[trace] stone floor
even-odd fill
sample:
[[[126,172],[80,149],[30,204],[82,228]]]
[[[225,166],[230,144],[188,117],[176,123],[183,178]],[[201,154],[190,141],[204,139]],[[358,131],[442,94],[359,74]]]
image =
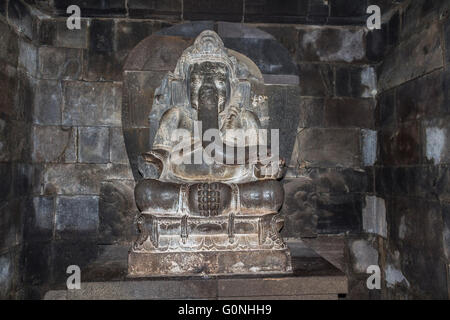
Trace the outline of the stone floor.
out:
[[[238,299],[242,300],[249,299],[255,300],[264,299],[334,299],[345,297],[348,291],[347,277],[341,271],[328,261],[306,246],[301,241],[289,242],[292,258],[293,274],[253,275],[232,275],[174,277],[126,278],[117,281],[95,282],[83,282],[80,290],[54,290],[47,292],[44,298],[48,300],[65,299],[75,300],[84,299]]]

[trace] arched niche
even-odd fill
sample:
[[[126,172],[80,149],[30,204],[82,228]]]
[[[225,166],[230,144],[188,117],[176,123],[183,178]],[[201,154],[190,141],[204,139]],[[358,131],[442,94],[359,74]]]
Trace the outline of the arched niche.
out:
[[[146,38],[133,48],[126,59],[123,70],[122,124],[126,148],[134,176],[137,181],[141,178],[137,168],[137,161],[138,155],[150,149],[158,124],[158,112],[152,109],[155,92],[168,72],[175,69],[177,61],[185,49],[192,45],[197,35],[204,30],[213,30],[217,32],[230,52],[248,65],[252,69],[261,70],[259,76],[264,79],[265,85],[261,87],[251,87],[255,94],[267,97],[267,110],[261,110],[259,115],[264,122],[264,126],[268,128],[280,129],[280,155],[289,162],[295,140],[295,134],[299,119],[299,113],[297,109],[299,96],[298,91],[298,79],[297,68],[286,49],[269,34],[261,30],[238,23],[200,21],[176,25],[159,31]]]

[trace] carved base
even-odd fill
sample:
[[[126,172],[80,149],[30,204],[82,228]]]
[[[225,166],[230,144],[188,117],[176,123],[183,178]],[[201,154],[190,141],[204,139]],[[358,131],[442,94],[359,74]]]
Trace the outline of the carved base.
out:
[[[237,251],[199,252],[174,252],[152,253],[139,253],[130,251],[128,258],[128,275],[131,277],[142,277],[168,275],[176,276],[179,275],[193,275],[206,274],[210,275],[231,274],[249,274],[272,273],[288,273],[292,272],[291,259],[289,250],[271,250]]]

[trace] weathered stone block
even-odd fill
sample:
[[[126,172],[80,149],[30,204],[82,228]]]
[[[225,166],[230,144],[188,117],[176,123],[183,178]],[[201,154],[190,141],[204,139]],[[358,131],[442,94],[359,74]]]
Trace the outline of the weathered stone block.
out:
[[[305,21],[308,13],[308,1],[285,1],[276,3],[272,1],[245,0],[245,13],[244,22],[268,22],[301,23]]]
[[[381,93],[378,97],[377,101],[376,116],[376,126],[383,128],[388,126],[392,126],[396,123],[395,100],[395,90],[391,90]]]
[[[39,31],[39,40],[41,44],[46,45],[58,47],[75,48],[83,48],[83,49],[88,47],[88,39],[89,23],[87,19],[81,19],[81,29],[71,29],[73,30],[67,28],[67,19],[53,19],[45,19],[41,20]]]
[[[405,82],[423,75],[443,66],[443,54],[441,44],[441,34],[439,24],[436,23],[429,26],[422,31],[414,34],[400,46],[396,47],[393,52],[386,57],[379,73],[379,86],[380,90],[385,90],[399,85]]]
[[[33,44],[21,39],[19,42],[19,48],[18,67],[23,69],[26,72],[32,76],[35,76],[37,71],[37,48]]]
[[[446,264],[443,243],[443,230],[442,209],[439,202],[403,197],[393,198],[394,203],[392,209],[387,215],[389,230],[389,247],[401,249],[401,253],[395,257],[398,261],[396,263],[388,262],[399,269],[408,283],[409,288],[408,292],[411,296],[433,298],[446,299],[448,295],[446,279]],[[390,286],[395,287],[399,281],[394,277],[390,277],[388,280]],[[424,277],[428,280],[423,282]],[[428,263],[431,261],[435,263]]]
[[[377,159],[377,153],[378,155],[377,148],[378,144],[377,131],[373,130],[365,129],[361,129],[362,158],[362,162],[365,167],[374,165]]]
[[[121,126],[120,108],[122,95],[121,92],[121,85],[116,83],[95,83],[72,81],[65,81],[63,84],[63,92],[65,101],[62,118],[64,125],[114,125]]]
[[[0,279],[0,299],[7,299],[12,298],[13,294],[14,276],[14,262],[12,261],[10,252],[0,255],[0,270],[2,270],[2,276]]]
[[[374,127],[375,117],[375,105],[376,101],[373,99],[339,99],[328,99],[325,101],[324,122],[327,127],[349,127],[372,128]]]
[[[110,139],[109,128],[105,127],[78,127],[79,140],[78,153],[78,158],[80,162],[89,163],[108,163],[110,159]]]
[[[62,115],[61,110],[63,102],[62,95],[62,86],[60,82],[55,80],[38,80],[36,83],[34,104],[33,105],[34,109],[33,116],[33,123],[41,125],[57,125],[61,124],[61,117]]]
[[[10,0],[8,6],[8,16],[9,20],[15,27],[18,31],[23,33],[27,38],[32,39],[33,37],[33,26],[35,22],[33,19],[33,16],[29,8],[22,2],[18,0]]]
[[[366,54],[369,61],[378,62],[382,60],[384,56],[386,50],[388,34],[388,24],[382,24],[380,31],[376,29],[374,30],[369,30],[366,37]]]
[[[334,0],[330,2],[330,16],[337,17],[345,17],[362,16],[366,14],[367,5],[365,1],[342,0]]]
[[[435,164],[446,163],[450,163],[450,125],[448,119],[444,118],[439,118],[441,119],[437,119],[426,121],[422,124],[424,132],[423,136],[424,152],[424,158],[429,161],[433,162]]]
[[[17,64],[19,52],[18,39],[17,35],[12,31],[10,26],[1,20],[0,25],[0,55],[1,59],[15,67]]]
[[[347,248],[350,262],[349,266],[351,273],[363,274],[367,274],[367,268],[372,265],[379,265],[379,258],[378,249],[377,238],[372,236],[368,236],[363,238],[349,238],[347,243],[348,249]]]
[[[259,26],[258,29],[262,30],[268,33],[274,37],[277,41],[287,49],[291,57],[295,58],[296,53],[297,49],[298,37],[298,31],[296,28],[289,26]]]
[[[356,233],[360,233],[362,230],[362,195],[356,194],[334,195],[336,194],[317,194],[317,209],[320,213],[317,223],[317,228],[320,234],[336,234],[345,232]]]
[[[32,123],[32,118],[33,108],[31,107],[34,103],[35,90],[36,86],[36,80],[21,70],[18,70],[18,82],[16,100],[15,107],[16,111],[17,119],[22,120],[28,123]]]
[[[301,27],[299,31],[297,58],[297,62],[312,61],[345,62],[347,63],[363,61],[365,58],[364,33],[364,29],[346,29],[330,27]]]
[[[306,128],[300,130],[297,136],[296,146],[297,154],[293,154],[292,158],[302,167],[332,167],[336,166],[343,167],[360,167],[359,129],[330,129]]]
[[[14,67],[2,62],[0,65],[0,113],[2,116],[3,121],[8,118],[16,119],[20,118],[15,107],[17,87],[18,87],[17,71]]]
[[[302,128],[319,127],[323,126],[324,112],[324,104],[325,100],[321,98],[317,98],[301,97],[300,102],[299,108],[300,114],[299,118],[300,118],[298,127]]]
[[[122,70],[147,71],[173,71],[180,56],[185,49],[192,44],[193,40],[192,38],[186,38],[154,34],[143,41],[130,53]]]
[[[72,0],[54,0],[52,6],[55,14],[66,16],[67,15],[66,11],[67,7],[73,4],[78,5],[81,9],[83,16],[121,16],[126,14],[126,0],[114,0],[94,1]]]
[[[128,164],[129,162],[126,150],[124,139],[123,131],[121,127],[113,127],[109,129],[110,131],[110,161],[113,163]]]
[[[358,67],[352,66],[350,67],[344,66],[336,68],[336,96],[354,97],[373,98],[377,95],[377,79],[375,71],[373,67]]]
[[[39,61],[38,66],[38,75],[44,79],[63,79],[76,80],[80,77],[82,69],[82,59],[81,50],[77,49],[44,47],[39,47],[38,56]]]
[[[379,132],[380,150],[380,160],[386,165],[406,165],[417,164],[421,162],[421,151],[419,131],[419,126],[417,122],[409,122],[399,126],[398,128],[388,128],[384,129]]]
[[[189,20],[209,20],[232,21],[240,22],[243,21],[243,0],[218,0],[214,1],[194,0],[183,0],[183,18]]]
[[[300,92],[302,96],[320,96],[318,97],[333,96],[334,94],[334,74],[333,70],[331,66],[326,64],[306,64],[302,63],[298,65],[298,69],[300,80]]]
[[[379,235],[385,238],[387,237],[386,207],[384,199],[379,197],[371,196],[365,196],[365,205],[362,212],[363,230],[368,233],[375,234]]]
[[[288,51],[275,40],[273,39],[262,39],[254,38],[250,39],[232,38],[225,38],[223,39],[225,47],[239,52],[245,55],[255,62],[262,74],[294,75],[297,75],[297,68],[291,58]]]
[[[300,100],[299,88],[296,86],[282,86],[275,85],[271,86],[267,86],[265,94],[268,96],[269,118],[269,128],[274,129],[279,129],[279,153],[281,158],[285,159],[288,164],[295,143],[295,135],[293,132],[298,126],[300,116],[299,109]],[[291,116],[286,117],[287,114]]]
[[[173,20],[177,20],[181,19],[182,7],[181,0],[177,0],[161,1],[153,0],[149,1],[143,0],[128,0],[128,9],[129,15],[133,17],[150,18],[161,18]]]
[[[98,210],[98,206],[99,200],[98,196],[59,196],[56,198],[55,227],[57,236],[63,238],[69,238],[73,236],[77,236],[92,237],[96,235],[99,221]]]
[[[101,181],[116,179],[133,179],[131,171],[128,165],[112,164],[52,164],[47,166],[36,177],[40,180],[35,183],[42,186],[41,194],[64,194],[68,195],[79,194],[99,194]]]
[[[0,161],[26,161],[30,159],[30,125],[21,121],[5,121],[0,119]]]
[[[405,83],[397,89],[396,109],[398,121],[403,122],[410,120],[416,120],[422,118],[428,118],[445,113],[444,94],[445,94],[444,79],[443,71],[439,70],[415,80]]]
[[[33,126],[33,133],[32,137],[33,141],[33,145],[32,158],[34,162],[76,162],[77,158],[76,149],[77,151],[76,143],[77,137],[76,128],[68,127],[67,128],[56,126]]]
[[[22,242],[23,222],[23,212],[21,209],[21,199],[12,199],[7,202],[3,204],[2,208],[0,210],[0,250],[5,252],[5,250],[21,243]]]
[[[28,210],[25,215],[25,225],[24,236],[26,240],[50,240],[53,236],[54,215],[55,209],[55,201],[54,197],[35,197],[31,199],[31,205],[27,208]]]
[[[161,81],[167,73],[166,71],[144,71],[140,72],[136,71],[126,71],[124,75],[124,95],[122,111],[122,123],[125,128],[134,127],[150,127],[149,116],[152,109],[155,89],[160,86]]]
[[[123,133],[128,157],[135,180],[140,180],[142,177],[138,170],[138,156],[147,151],[151,148],[149,137],[149,128],[129,128],[127,129],[123,129]]]
[[[116,51],[121,52],[125,55],[132,49],[142,40],[164,27],[171,26],[167,23],[163,23],[155,21],[141,21],[121,20],[116,22],[115,39],[115,47]]]
[[[110,180],[102,183],[100,190],[99,213],[99,240],[103,243],[113,243],[119,241],[134,241],[137,234],[134,223],[134,219],[138,211],[135,204],[134,195],[134,188],[135,184],[134,180]]]
[[[450,21],[448,18],[447,20],[444,27],[444,31],[446,48],[445,48],[447,65],[449,65],[450,63]]]

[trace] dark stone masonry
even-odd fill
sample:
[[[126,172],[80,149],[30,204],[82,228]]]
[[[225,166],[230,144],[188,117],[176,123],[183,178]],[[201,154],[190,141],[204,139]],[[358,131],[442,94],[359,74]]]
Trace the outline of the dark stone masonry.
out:
[[[290,242],[301,241],[343,272],[349,281],[347,299],[449,299],[450,273],[450,2],[445,0],[304,0],[300,1],[238,0],[221,1],[175,0],[164,1],[124,0],[86,1],[70,0],[2,0],[0,8],[0,299],[41,299],[50,290],[65,289],[67,266],[75,264],[81,268],[83,282],[121,280],[127,276],[127,252],[138,234],[135,224],[138,212],[133,190],[142,177],[138,170],[138,155],[150,150],[159,121],[151,114],[153,101],[158,99],[158,88],[167,72],[173,72],[180,56],[203,30],[214,30],[228,49],[236,51],[252,60],[261,72],[265,85],[252,87],[252,94],[266,96],[266,108],[259,117],[262,127],[280,129],[280,156],[286,160],[287,172],[282,182],[285,194],[281,215],[285,220],[281,235]],[[382,29],[371,31],[366,27],[367,7],[373,3],[382,9]],[[366,286],[368,265],[379,265],[381,269],[381,290],[369,290]],[[66,25],[68,5],[78,5],[81,9],[81,29],[69,30]]]

